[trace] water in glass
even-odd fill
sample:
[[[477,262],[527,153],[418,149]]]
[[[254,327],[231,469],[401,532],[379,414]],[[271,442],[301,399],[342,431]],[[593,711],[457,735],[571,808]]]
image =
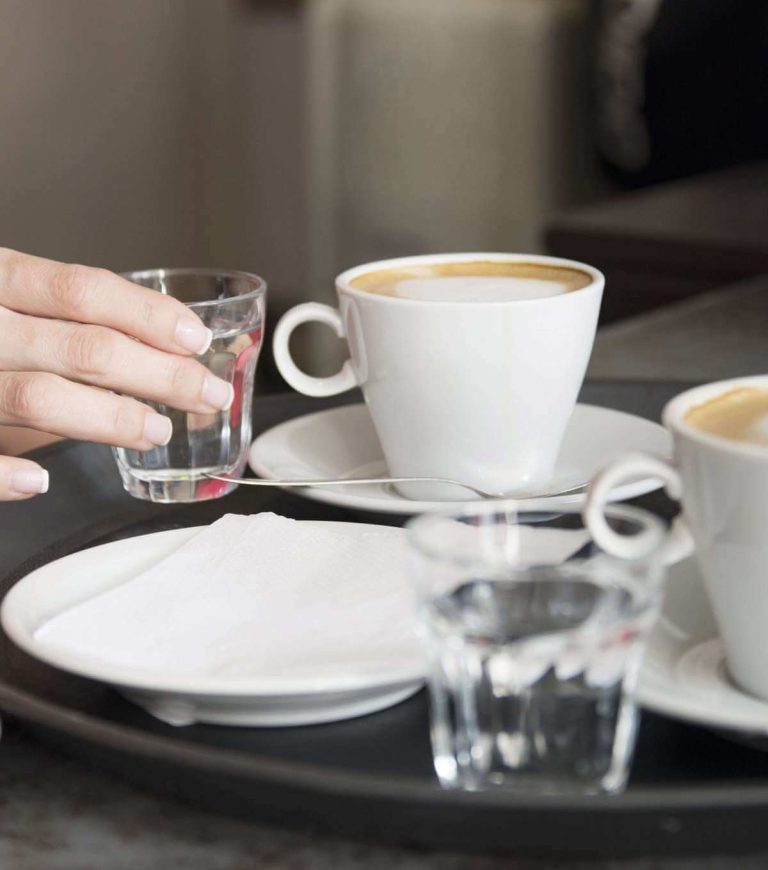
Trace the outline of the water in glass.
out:
[[[174,436],[168,445],[147,451],[116,449],[118,464],[124,476],[128,475],[131,487],[146,487],[148,498],[154,501],[194,501],[219,496],[232,485],[205,477],[207,471],[239,477],[243,472],[246,452],[251,433],[251,409],[257,358],[262,344],[262,326],[255,329],[235,330],[216,335],[208,351],[197,359],[214,374],[232,384],[234,389],[234,400],[229,410],[205,414],[183,412],[162,404],[150,403],[161,413],[171,417]]]
[[[618,585],[605,586],[577,573],[571,578],[533,577],[526,582],[474,579],[423,605],[423,625],[433,665],[430,689],[433,709],[432,736],[437,774],[444,785],[474,788],[507,784],[511,776],[517,787],[541,792],[588,791],[615,790],[623,785],[635,730],[635,706],[624,702],[628,691],[635,681],[643,637],[653,612],[648,603],[640,604],[630,587]],[[531,570],[546,575],[547,568]]]

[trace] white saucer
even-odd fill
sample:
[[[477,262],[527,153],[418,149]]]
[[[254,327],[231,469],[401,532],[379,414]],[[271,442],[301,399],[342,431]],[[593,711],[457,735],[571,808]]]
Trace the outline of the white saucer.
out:
[[[708,599],[694,558],[689,558],[670,569],[662,614],[650,637],[640,678],[638,698],[643,706],[667,715],[709,727],[735,730],[756,736],[768,734],[768,704],[740,690],[729,678],[725,665],[724,654]]]
[[[276,426],[257,437],[249,450],[249,465],[257,475],[266,479],[330,479],[387,476],[388,472],[381,448],[366,406],[355,404],[322,411],[292,419]],[[671,438],[663,427],[637,416],[614,410],[578,404],[570,421],[552,479],[544,492],[530,494],[540,502],[550,501],[560,505],[581,503],[584,493],[557,496],[553,493],[584,485],[612,458],[624,452],[638,450],[671,457]],[[292,489],[313,500],[358,509],[389,513],[412,514],[443,506],[445,502],[410,500],[400,495],[389,486],[373,484]],[[659,488],[660,482],[652,477],[623,484],[611,494],[616,501],[632,498]]]
[[[288,726],[327,722],[375,712],[407,698],[422,686],[426,667],[417,643],[407,656],[400,654],[398,666],[380,669],[374,674],[356,670],[356,662],[350,661],[346,670],[331,677],[301,679],[276,676],[217,679],[180,677],[127,668],[40,644],[34,635],[37,628],[58,613],[133,578],[174,551],[199,530],[192,528],[149,534],[94,547],[51,562],[20,580],[4,598],[0,616],[5,633],[25,652],[57,668],[107,683],[160,719],[175,726],[203,722],[233,725]],[[363,524],[322,523],[353,535],[375,527]]]

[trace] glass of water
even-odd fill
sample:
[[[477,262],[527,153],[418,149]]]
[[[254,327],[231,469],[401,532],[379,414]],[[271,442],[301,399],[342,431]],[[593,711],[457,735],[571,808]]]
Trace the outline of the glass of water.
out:
[[[114,453],[125,489],[135,497],[162,503],[194,502],[223,496],[232,491],[237,485],[206,477],[209,472],[239,478],[244,470],[251,432],[251,408],[256,366],[263,341],[267,284],[258,276],[243,272],[208,269],[156,269],[129,273],[123,276],[137,284],[177,298],[189,306],[214,333],[209,350],[197,359],[210,371],[233,386],[235,398],[228,410],[205,414],[183,412],[158,403],[146,402],[160,413],[171,418],[174,432],[168,444],[144,451],[115,448]]]
[[[658,611],[663,573],[659,552],[665,530],[661,522],[647,512],[623,506],[606,509],[607,522],[619,533],[646,537],[648,556],[626,561],[607,554],[594,543],[576,507],[545,511],[521,503],[485,502],[423,515],[409,522],[409,566],[418,601],[420,630],[430,659],[431,735],[435,770],[442,785],[473,790],[500,787],[528,794],[584,794],[620,791],[626,783],[636,735],[637,715],[634,693],[645,639]]]

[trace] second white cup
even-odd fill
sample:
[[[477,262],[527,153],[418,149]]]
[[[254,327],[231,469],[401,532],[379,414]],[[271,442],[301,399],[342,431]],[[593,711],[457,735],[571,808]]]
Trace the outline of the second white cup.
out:
[[[663,412],[663,422],[673,435],[675,458],[673,466],[658,458],[638,453],[621,456],[600,472],[590,486],[584,516],[595,539],[609,552],[628,558],[644,555],[644,541],[614,534],[604,521],[603,510],[614,487],[637,475],[658,477],[665,482],[669,494],[683,503],[682,515],[675,521],[665,548],[665,560],[669,565],[694,551],[723,641],[728,669],[735,681],[746,690],[768,701],[768,447],[713,435],[694,427],[686,418],[687,412],[735,389],[754,388],[768,392],[768,376],[762,375],[712,383],[689,390],[669,401]]]

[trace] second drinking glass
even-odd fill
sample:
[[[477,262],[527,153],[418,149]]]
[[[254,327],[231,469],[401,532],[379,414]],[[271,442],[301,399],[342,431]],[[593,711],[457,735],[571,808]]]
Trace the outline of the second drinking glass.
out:
[[[625,507],[606,508],[606,520],[617,533],[642,536],[648,555],[631,561],[613,557],[596,545],[576,508],[563,508],[554,513],[508,503],[493,502],[424,515],[409,523],[410,566],[420,612],[420,626],[430,661],[431,732],[435,770],[443,786],[476,789],[502,787],[523,793],[578,794],[619,791],[626,783],[636,732],[635,686],[644,642],[659,606],[663,568],[658,554],[664,528],[651,514]]]

